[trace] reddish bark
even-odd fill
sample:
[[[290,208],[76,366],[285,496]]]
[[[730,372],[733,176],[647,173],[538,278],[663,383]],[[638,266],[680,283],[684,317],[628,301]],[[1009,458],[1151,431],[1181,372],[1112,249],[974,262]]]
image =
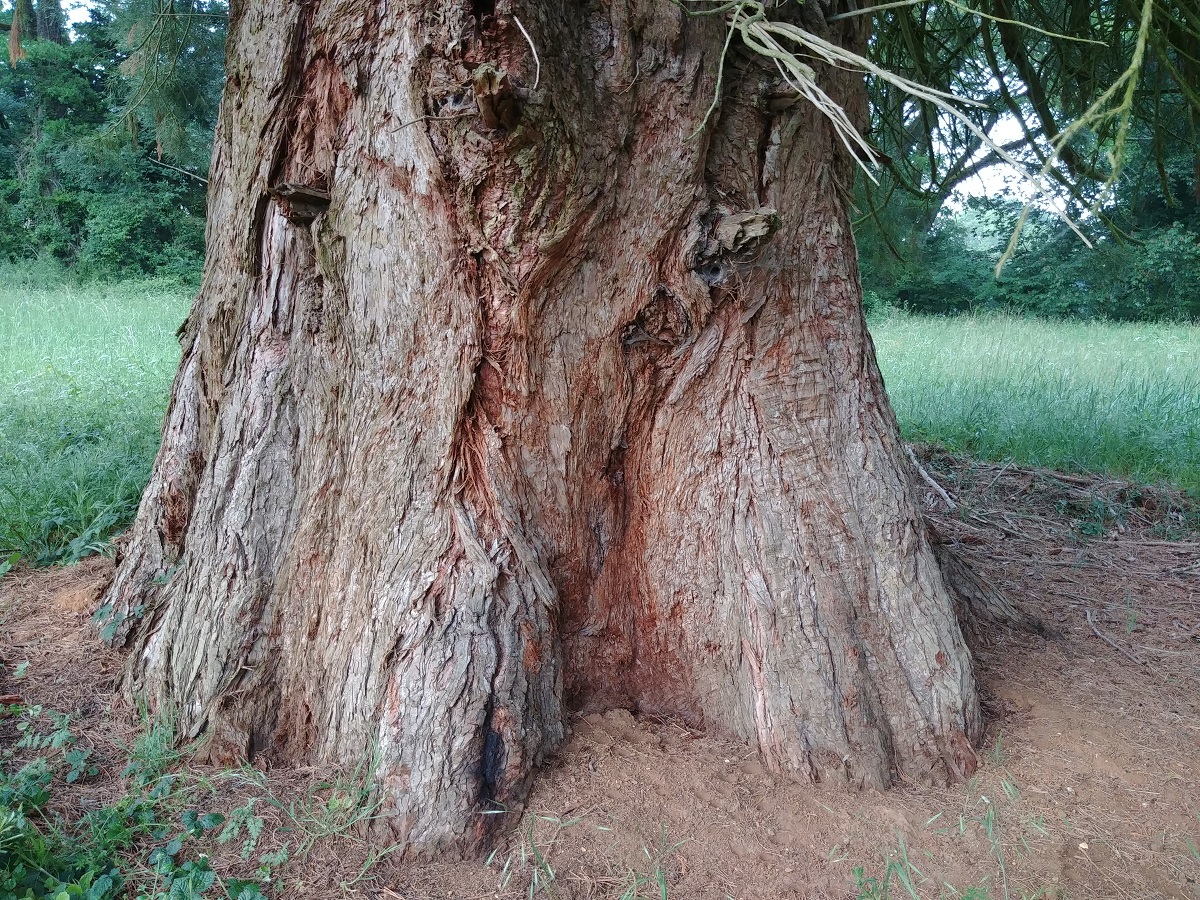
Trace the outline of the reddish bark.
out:
[[[844,194],[852,168],[827,122],[803,102],[778,111],[779,75],[762,61],[730,55],[720,109],[695,138],[713,94],[724,27],[714,18],[687,18],[668,0],[498,4],[481,18],[472,4],[259,1],[233,7],[227,84],[211,177],[209,263],[189,322],[158,463],[107,599],[132,643],[127,690],[179,708],[181,726],[217,759],[265,752],[284,759],[350,765],[373,751],[385,825],[415,851],[474,847],[502,820],[481,811],[519,805],[535,768],[564,737],[567,709],[621,706],[670,715],[752,743],[774,770],[882,788],[898,777],[945,780],[969,771],[980,720],[969,656],[907,477],[907,465],[866,332]],[[861,118],[863,86],[847,73],[820,72],[824,88]],[[542,70],[535,90],[534,58],[515,21],[518,15],[538,48]],[[862,16],[831,35],[860,47]]]

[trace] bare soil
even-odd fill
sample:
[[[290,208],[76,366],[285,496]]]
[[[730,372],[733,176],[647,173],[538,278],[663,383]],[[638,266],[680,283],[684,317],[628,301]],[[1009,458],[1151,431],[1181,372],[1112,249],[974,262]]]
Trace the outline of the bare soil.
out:
[[[924,498],[929,518],[973,568],[1047,626],[1048,637],[996,629],[975,652],[989,724],[974,778],[950,789],[906,784],[885,793],[851,794],[766,773],[752,749],[620,709],[576,719],[570,740],[539,778],[523,820],[489,862],[421,863],[384,856],[355,881],[371,858],[368,846],[350,832],[318,842],[284,871],[280,897],[474,898],[528,897],[597,898],[636,896],[687,900],[870,897],[868,879],[890,880],[890,897],[1200,898],[1200,558],[1195,509],[1169,491],[1017,467],[983,464],[926,451],[921,458],[947,497],[929,487]],[[120,768],[138,723],[114,694],[122,657],[102,647],[89,623],[96,590],[111,563],[97,558],[70,569],[13,572],[0,582],[0,653],[9,676],[15,663],[31,661],[24,678],[0,682],[0,692],[76,714],[80,743],[93,749],[102,771],[69,793],[67,802],[86,808],[120,795]],[[283,800],[308,797],[329,773],[271,767],[266,759],[258,763],[273,795]],[[269,827],[255,853],[295,841],[277,807],[264,808]],[[245,781],[212,778],[211,808],[231,807],[244,799]],[[213,848],[217,867],[245,868],[234,848]],[[0,722],[0,743],[13,739],[12,722]]]

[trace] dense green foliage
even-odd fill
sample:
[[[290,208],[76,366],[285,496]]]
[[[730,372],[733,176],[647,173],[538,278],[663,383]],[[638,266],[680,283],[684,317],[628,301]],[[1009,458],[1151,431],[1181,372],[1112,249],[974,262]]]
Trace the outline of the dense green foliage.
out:
[[[1015,199],[1014,178],[1002,179],[1002,169],[987,169],[994,196],[962,196],[962,186],[980,190],[982,182],[955,182],[922,192],[904,191],[885,179],[883,190],[861,182],[859,204],[863,214],[856,228],[868,307],[884,305],[916,312],[944,314],[984,310],[1004,310],[1042,316],[1147,321],[1198,320],[1200,314],[1200,142],[1195,127],[1197,118],[1177,94],[1155,98],[1152,92],[1140,92],[1137,103],[1153,105],[1142,117],[1159,116],[1164,120],[1156,130],[1145,122],[1135,123],[1123,147],[1124,163],[1120,178],[1108,189],[1093,188],[1081,198],[1062,188],[1052,201],[1078,223],[1095,247],[1090,249],[1052,209],[1048,200],[1029,208],[1016,251],[997,278],[993,271],[1021,217],[1025,204]]]
[[[872,78],[872,134],[886,155],[882,186],[862,185],[857,232],[869,305],[938,313],[997,308],[1042,315],[1129,320],[1193,319],[1200,315],[1200,210],[1194,89],[1186,75],[1192,64],[1172,42],[1191,0],[1173,0],[1157,11],[1149,33],[1154,42],[1130,98],[1128,133],[1106,112],[1055,156],[1050,138],[1117,79],[1136,48],[1136,11],[1090,1],[1013,8],[1045,30],[1113,39],[1107,49],[1066,41],[952,7],[892,7],[877,15],[872,56],[892,70],[980,101],[970,113],[985,131],[1019,118],[1026,122],[1026,144],[1012,153],[1032,171],[1054,160],[1047,173],[1060,184],[1059,200],[1089,233],[1097,248],[1090,250],[1045,208],[1035,209],[1017,254],[997,280],[991,271],[1019,217],[1021,204],[1010,198],[972,199],[955,215],[945,205],[980,172],[993,171],[1000,159],[952,117]],[[156,274],[195,277],[203,256],[204,174],[222,82],[226,5],[220,0],[97,0],[73,33],[57,25],[42,38],[28,24],[21,39],[25,59],[0,70],[0,263],[48,256],[88,279]],[[62,19],[61,0],[21,0],[41,18]],[[1105,188],[1101,172],[1118,151],[1123,165],[1120,180]],[[1042,60],[1040,84],[1027,85],[1031,51]],[[0,0],[0,27],[12,20],[15,0]],[[950,36],[957,36],[957,52],[946,51]],[[1087,69],[1088,52],[1100,62]]]
[[[22,279],[10,268],[0,289],[0,559],[17,550],[32,564],[73,561],[102,547],[113,531],[130,521],[147,481],[159,440],[159,430],[180,348],[173,334],[187,313],[189,295],[171,282],[136,282],[83,289],[45,283],[41,276]]]
[[[0,66],[0,263],[48,257],[88,278],[118,278],[158,273],[194,279],[204,253],[205,184],[202,177],[187,174],[205,172],[222,75],[224,17],[199,3],[188,6],[206,14],[203,19],[182,19],[192,26],[152,45],[136,23],[147,19],[136,3],[112,1],[92,4],[89,21],[75,27],[72,41],[64,31],[61,43],[27,34],[22,40],[23,60]],[[147,75],[149,46],[167,58],[159,66],[173,65],[182,76],[161,89]],[[0,19],[11,22],[11,7]],[[57,2],[42,0],[39,7]]]

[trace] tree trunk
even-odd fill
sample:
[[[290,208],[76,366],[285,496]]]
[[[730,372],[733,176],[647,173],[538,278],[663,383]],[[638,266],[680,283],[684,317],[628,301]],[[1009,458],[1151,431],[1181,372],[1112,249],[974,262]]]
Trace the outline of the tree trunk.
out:
[[[36,8],[36,34],[38,39],[59,43],[65,43],[67,38],[64,27],[64,22],[61,4],[61,0],[38,0]]]
[[[477,848],[502,818],[480,813],[520,805],[535,767],[563,740],[569,710],[619,706],[671,716],[752,743],[777,772],[882,788],[897,778],[948,780],[970,771],[981,722],[968,653],[925,529],[864,322],[846,205],[853,167],[828,123],[807,103],[787,104],[776,69],[731,49],[719,109],[706,121],[726,32],[719,18],[688,18],[669,0],[361,4],[355,0],[261,0],[232,7],[226,89],[211,172],[208,268],[188,323],[159,458],[106,601],[131,646],[127,691],[178,710],[180,727],[216,761],[267,752],[273,759],[351,765],[371,753],[386,828],[415,851]],[[859,78],[826,69],[822,85],[861,120],[865,106]],[[858,47],[865,39],[859,16],[826,33]]]

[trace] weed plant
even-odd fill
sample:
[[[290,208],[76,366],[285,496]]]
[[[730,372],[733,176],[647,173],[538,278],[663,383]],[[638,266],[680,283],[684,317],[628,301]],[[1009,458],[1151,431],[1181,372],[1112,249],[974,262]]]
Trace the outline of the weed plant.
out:
[[[189,859],[182,853],[185,842],[217,827],[222,819],[216,814],[179,813],[183,797],[178,776],[166,772],[179,758],[170,721],[145,721],[143,732],[131,750],[123,774],[125,792],[113,802],[87,811],[73,821],[56,812],[56,803],[77,779],[97,775],[97,768],[90,764],[90,751],[77,747],[69,716],[15,703],[2,709],[4,715],[16,718],[20,739],[0,757],[0,900],[106,900],[127,894],[143,900],[190,900],[203,896],[218,880],[204,858]],[[231,884],[240,900],[261,900],[263,894],[256,883]],[[148,846],[145,857],[138,851]]]
[[[1053,321],[989,315],[942,318],[891,313],[873,316],[871,328],[883,374],[903,432],[909,440],[941,443],[952,451],[988,459],[1069,471],[1107,473],[1137,481],[1172,481],[1200,500],[1200,326]]]
[[[175,332],[187,313],[190,293],[173,282],[151,281],[81,287],[62,282],[43,282],[0,272],[0,559],[19,552],[33,566],[75,561],[102,548],[111,534],[131,520],[150,473],[179,350]]]
[[[377,802],[370,801],[368,766],[314,785],[300,798],[285,803],[261,774],[251,768],[205,775],[188,768],[189,750],[179,748],[173,719],[142,712],[142,724],[135,743],[125,749],[118,790],[102,803],[72,793],[99,774],[90,751],[77,742],[70,716],[40,707],[17,703],[0,707],[0,716],[14,720],[19,739],[0,752],[0,900],[257,900],[288,896],[289,860],[303,860],[317,843],[338,839],[362,840],[358,835],[376,814]],[[400,847],[370,848],[356,874],[340,884],[344,892],[373,878],[374,866]],[[221,812],[205,808],[219,792],[218,783],[233,784],[245,802]],[[280,813],[283,823],[270,850],[260,845],[265,823],[260,811],[269,806]],[[217,865],[211,861],[222,844],[240,847],[239,878],[229,872],[229,860]],[[19,665],[10,675],[18,683],[24,672]]]

